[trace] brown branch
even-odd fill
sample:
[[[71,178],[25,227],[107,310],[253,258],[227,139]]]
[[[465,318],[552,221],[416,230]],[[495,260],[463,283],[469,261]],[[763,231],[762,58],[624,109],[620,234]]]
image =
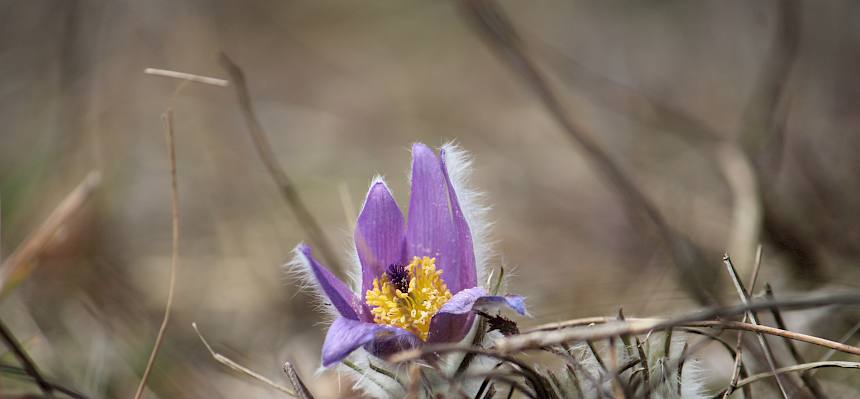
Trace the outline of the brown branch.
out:
[[[808,335],[796,333],[766,326],[758,326],[746,323],[711,320],[718,317],[723,319],[744,314],[749,311],[779,308],[783,310],[804,309],[835,305],[860,305],[860,294],[840,294],[804,298],[751,302],[750,304],[719,308],[710,308],[667,319],[651,318],[647,319],[629,318],[623,323],[611,318],[609,322],[591,327],[579,327],[551,330],[539,330],[510,337],[501,338],[496,341],[496,348],[503,353],[510,353],[526,349],[540,348],[565,342],[604,339],[612,336],[623,335],[645,334],[649,332],[678,326],[699,327],[720,327],[730,329],[740,329],[785,337],[834,349],[851,354],[860,355],[860,348]]]
[[[101,174],[97,171],[91,171],[79,185],[58,205],[44,222],[0,264],[0,297],[32,271],[40,254],[51,242],[57,232],[82,210],[84,204],[90,199],[101,180]]]
[[[175,289],[177,265],[178,261],[179,241],[179,207],[178,184],[172,109],[168,109],[162,116],[165,128],[165,137],[170,169],[171,183],[171,215],[172,239],[170,273],[167,298],[162,322],[158,331],[155,342],[134,397],[136,399],[141,398],[149,376],[163,341],[170,318]]]
[[[282,165],[279,163],[265,132],[253,107],[245,75],[241,68],[224,53],[220,53],[220,59],[221,65],[228,73],[235,89],[239,105],[245,120],[247,131],[253,142],[257,154],[282,194],[283,198],[294,214],[300,226],[308,236],[331,268],[337,271],[343,271],[331,246],[319,224],[308,209]]]
[[[530,55],[529,51],[506,14],[493,0],[463,0],[461,3],[468,19],[488,45],[509,65],[537,96],[548,112],[564,131],[569,139],[586,154],[592,163],[609,181],[629,209],[645,215],[654,224],[678,268],[679,281],[692,283],[686,287],[689,293],[702,304],[716,304],[717,300],[709,287],[699,280],[699,276],[695,273],[705,263],[697,250],[688,239],[671,227],[664,219],[659,211],[615,162],[568,113],[559,96],[552,87],[547,78]]]

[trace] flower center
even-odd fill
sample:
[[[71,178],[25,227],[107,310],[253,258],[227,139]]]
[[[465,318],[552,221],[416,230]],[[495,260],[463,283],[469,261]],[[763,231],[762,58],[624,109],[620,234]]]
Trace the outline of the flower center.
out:
[[[391,264],[386,272],[386,276],[394,287],[402,292],[408,292],[409,288],[409,283],[411,279],[408,271],[406,265],[400,264]]]
[[[452,295],[441,278],[442,270],[437,270],[435,266],[435,258],[425,257],[421,258],[415,257],[409,265],[391,265],[382,277],[373,280],[373,289],[366,291],[366,302],[371,308],[375,323],[399,327],[412,332],[422,339],[426,341],[428,335],[431,319],[441,307],[451,299]]]

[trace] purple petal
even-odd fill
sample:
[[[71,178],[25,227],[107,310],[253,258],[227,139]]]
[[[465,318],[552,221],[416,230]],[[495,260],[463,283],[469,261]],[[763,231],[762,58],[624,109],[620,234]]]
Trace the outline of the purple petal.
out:
[[[477,308],[484,309],[506,306],[523,315],[527,314],[524,298],[520,296],[505,296],[487,295],[486,290],[480,287],[475,287],[460,291],[451,298],[438,312],[432,319],[428,338],[428,342],[456,342],[461,340],[466,334],[471,326],[474,316],[472,310]]]
[[[427,256],[436,258],[436,267],[444,271],[442,276],[451,291],[463,286],[459,283],[459,274],[456,253],[459,246],[456,239],[449,206],[445,179],[439,159],[432,149],[423,144],[417,143],[413,145],[412,182],[406,239],[407,245],[407,258]]]
[[[378,180],[372,186],[369,191],[363,208],[358,218],[354,235],[357,251],[362,267],[362,294],[372,288],[373,279],[381,276],[390,264],[403,264],[405,259],[405,225],[403,216],[394,199],[385,184]]]
[[[457,273],[458,275],[454,280],[460,284],[456,286],[448,284],[451,291],[456,293],[465,288],[477,286],[477,274],[475,256],[471,232],[467,221],[461,209],[458,198],[452,183],[446,166],[445,153],[444,148],[441,152],[441,165],[446,183],[450,204],[453,215],[453,231],[455,235],[457,247],[455,251],[450,257],[448,261],[450,271],[447,273]]]
[[[332,304],[343,317],[352,320],[369,320],[369,315],[362,301],[338,278],[322,265],[313,257],[311,249],[308,245],[300,244],[297,249],[309,265],[316,280]]]
[[[322,356],[322,365],[327,367],[346,358],[350,353],[362,346],[366,346],[367,350],[377,356],[386,356],[404,350],[413,348],[421,344],[420,340],[413,334],[405,330],[395,327],[357,321],[341,317],[335,320],[328,330],[323,347]]]

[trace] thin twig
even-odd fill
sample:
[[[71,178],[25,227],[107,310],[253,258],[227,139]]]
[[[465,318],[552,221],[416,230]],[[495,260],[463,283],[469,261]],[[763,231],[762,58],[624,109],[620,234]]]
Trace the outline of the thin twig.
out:
[[[0,371],[14,377],[16,377],[28,380],[34,380],[33,376],[29,374],[26,369],[7,365],[0,365]],[[47,380],[44,382],[54,390],[74,399],[88,399],[88,397],[78,392]]]
[[[192,327],[212,357],[220,363],[236,371],[246,375],[269,386],[270,387],[292,397],[298,397],[298,395],[292,390],[276,383],[264,376],[246,367],[241,365],[219,353],[215,352],[208,342],[200,332],[196,324],[197,323],[192,323]]]
[[[5,344],[18,360],[27,374],[31,376],[42,392],[47,397],[53,397],[53,386],[43,377],[34,361],[29,356],[2,320],[0,320],[0,334]]]
[[[229,86],[229,82],[227,80],[188,73],[162,69],[154,68],[146,68],[143,72],[146,74],[190,81],[200,83],[216,86],[223,87]]]
[[[294,390],[297,394],[297,397],[301,399],[314,399],[314,397],[300,378],[298,374],[293,365],[289,362],[285,362],[283,366],[284,373],[286,374]]]
[[[547,397],[548,394],[545,389],[542,378],[533,368],[523,361],[514,357],[491,350],[477,347],[446,344],[439,344],[437,345],[427,345],[421,348],[402,351],[390,356],[387,360],[392,363],[398,363],[417,360],[423,358],[428,354],[438,353],[438,354],[455,352],[464,353],[472,353],[504,361],[517,366],[524,378],[528,380],[538,397]]]
[[[235,89],[239,105],[245,120],[247,131],[253,141],[257,154],[281,192],[282,196],[294,214],[300,226],[309,237],[328,264],[335,271],[343,271],[337,257],[319,224],[308,209],[305,203],[283,167],[279,162],[253,107],[245,75],[241,68],[224,53],[220,54],[220,62],[229,75]]]
[[[10,254],[0,265],[0,296],[7,293],[11,288],[34,268],[36,264],[36,260],[44,249],[51,243],[57,232],[82,210],[84,204],[90,199],[101,180],[101,174],[97,171],[91,171],[77,187],[57,206],[43,223]]]
[[[750,296],[738,274],[728,254],[723,256],[723,262],[729,274],[736,289],[737,293],[743,304],[748,305],[750,302]],[[764,352],[768,366],[773,373],[777,368],[776,360],[770,347],[763,334],[756,333],[757,338],[761,347]],[[776,374],[775,380],[782,396],[786,399],[790,398],[789,397],[782,378]],[[746,316],[753,325],[760,325],[756,311],[751,310],[746,312]]]
[[[722,397],[723,399],[727,399],[734,391],[741,376],[741,370],[743,366],[742,358],[743,344],[743,332],[738,330],[735,348],[734,360],[729,384]],[[761,263],[762,246],[758,245],[756,251],[754,264],[752,273],[750,290],[754,290],[755,285],[756,285]],[[743,317],[742,322],[746,322],[749,316],[745,314]]]
[[[800,377],[814,397],[818,399],[824,399],[826,396],[821,387],[812,375],[808,373],[801,373]],[[795,345],[793,341],[783,337],[784,342],[793,358],[796,364],[802,364],[807,362]],[[781,313],[776,309],[771,309],[771,312],[778,328],[785,330],[787,330],[786,325]],[[773,290],[770,284],[765,284],[765,294],[767,299],[775,299]]]
[[[743,348],[744,338],[743,331],[738,331],[736,340],[734,360],[729,385],[725,390],[723,395],[723,399],[727,399],[735,390],[740,379],[746,377],[745,366],[743,363]],[[754,290],[759,274],[762,258],[762,246],[759,244],[756,249],[752,273],[750,280],[750,291]],[[745,397],[750,397],[749,387],[744,387]],[[748,318],[748,314],[743,315],[742,322],[747,322]]]
[[[168,109],[162,117],[165,128],[165,136],[170,168],[171,182],[171,211],[172,243],[170,273],[167,298],[162,322],[157,334],[155,342],[133,399],[141,398],[149,376],[163,341],[170,318],[175,290],[179,245],[179,208],[178,183],[172,109]]]
[[[837,341],[844,344],[849,340],[856,334],[860,331],[860,322],[857,322],[851,329]],[[818,361],[826,361],[832,358],[836,354],[837,350],[833,349],[829,349]]]
[[[743,336],[742,331],[738,331],[734,350],[735,354],[729,383],[722,397],[723,399],[727,399],[735,390],[740,379],[740,373],[742,366]],[[747,320],[747,316],[744,316],[743,321]]]
[[[638,336],[634,336],[635,343],[637,351],[642,367],[644,370],[642,380],[645,388],[644,397],[646,399],[650,399],[651,395],[650,384],[650,367],[648,361],[648,359],[643,347],[643,343],[639,340]]]
[[[831,367],[848,368],[860,369],[860,362],[834,361],[826,361],[824,362],[814,362],[790,366],[778,369],[774,372],[769,372],[757,374],[749,377],[739,382],[737,386],[742,386],[748,384],[767,378],[773,377],[787,373],[796,372],[803,372],[814,369]]]

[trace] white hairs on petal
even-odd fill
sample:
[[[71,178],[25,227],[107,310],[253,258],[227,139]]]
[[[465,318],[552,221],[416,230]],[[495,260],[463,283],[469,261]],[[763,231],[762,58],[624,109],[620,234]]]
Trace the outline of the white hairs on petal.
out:
[[[705,376],[700,364],[692,359],[687,359],[683,366],[683,372],[679,381],[675,367],[682,354],[687,335],[676,331],[672,336],[668,361],[663,352],[666,336],[663,332],[650,335],[648,341],[642,343],[645,351],[652,379],[663,374],[663,367],[671,367],[671,376],[656,386],[650,396],[655,399],[694,399],[707,398],[713,395],[706,395]],[[577,382],[573,381],[570,373],[563,369],[560,374],[561,389],[576,398],[581,397],[574,394],[581,389],[585,398],[598,397],[597,392],[598,387],[591,381],[602,381],[600,389],[606,392],[612,392],[612,381],[605,377],[605,370],[585,344],[577,344],[572,347],[570,355],[576,358],[583,368],[577,370]],[[629,354],[637,350],[619,344],[616,348],[616,355],[619,363],[626,363],[635,358]],[[602,346],[597,349],[603,359],[607,359],[609,355],[607,346]],[[627,370],[620,375],[625,379],[629,379],[631,371]]]
[[[484,194],[469,187],[469,181],[471,177],[472,160],[469,154],[452,141],[441,146],[445,153],[445,164],[463,214],[469,226],[472,236],[475,255],[477,272],[477,280],[479,285],[485,284],[493,255],[492,246],[490,239],[490,230],[492,223],[488,219],[489,207],[484,204]]]
[[[395,367],[371,355],[363,348],[359,348],[346,359],[362,371],[358,371],[341,362],[334,366],[335,370],[340,374],[350,376],[354,382],[353,388],[360,391],[366,396],[376,398],[389,398],[404,397],[406,393],[402,385],[397,381],[388,376],[379,373],[370,368],[370,362],[374,361],[374,366],[378,366],[394,373],[401,381],[406,380],[405,369],[403,365],[399,365]],[[320,369],[319,373],[326,369]]]
[[[309,259],[298,249],[305,244],[301,243],[293,249],[293,259],[283,266],[289,280],[297,282],[300,291],[306,291],[312,293],[314,300],[314,307],[328,316],[328,322],[332,321],[340,315],[331,303],[329,299],[323,290],[315,276],[311,267]]]

